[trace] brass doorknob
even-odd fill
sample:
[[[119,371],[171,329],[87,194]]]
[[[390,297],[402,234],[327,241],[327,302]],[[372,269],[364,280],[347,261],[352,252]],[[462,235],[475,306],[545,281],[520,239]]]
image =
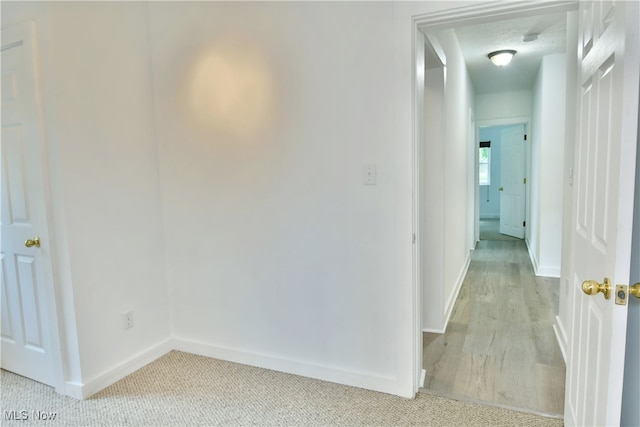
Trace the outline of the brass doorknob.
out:
[[[595,280],[587,280],[582,283],[582,289],[585,294],[590,295],[595,295],[598,293],[603,293],[605,299],[610,299],[612,287],[608,278],[605,278],[603,284],[601,284]]]
[[[39,236],[35,236],[33,239],[29,239],[25,241],[25,246],[27,247],[31,247],[36,246],[34,247],[39,247],[41,246],[41,242]]]
[[[636,298],[640,298],[640,282],[638,282],[633,285],[629,286],[629,294],[635,296]]]

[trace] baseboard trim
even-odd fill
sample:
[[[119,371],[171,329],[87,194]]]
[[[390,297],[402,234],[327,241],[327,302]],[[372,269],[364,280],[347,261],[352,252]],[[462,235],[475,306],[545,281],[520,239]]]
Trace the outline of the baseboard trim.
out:
[[[559,267],[550,267],[538,266],[538,268],[535,272],[536,276],[547,277],[560,278],[561,276],[561,272]]]
[[[274,356],[250,352],[183,339],[167,339],[159,344],[133,357],[83,384],[69,381],[65,383],[64,395],[80,400],[86,399],[98,392],[120,380],[173,350],[183,351],[189,353],[272,370],[365,389],[398,395],[398,385],[396,377],[376,375],[370,373],[353,371]]]
[[[444,323],[443,328],[443,334],[446,329],[453,311],[456,302],[458,297],[463,283],[469,268],[471,259],[469,251],[467,254],[465,262],[457,277],[455,287],[453,292],[450,296],[445,309]]]
[[[537,275],[538,267],[538,261],[530,245],[529,239],[525,239],[525,241],[528,252],[532,265],[535,274]]]
[[[68,381],[64,385],[64,395],[78,400],[83,400],[83,395],[82,393],[83,389],[83,385],[80,383]]]
[[[525,240],[530,259],[534,270],[534,275],[542,277],[546,277],[561,278],[561,268],[557,267],[541,266],[531,248],[528,240]]]
[[[397,378],[390,376],[383,376],[365,372],[357,372],[334,367],[315,364],[303,361],[284,358],[278,356],[249,352],[243,350],[204,343],[186,339],[174,338],[173,343],[173,349],[185,352],[232,362],[320,380],[391,394],[399,395]]]
[[[85,399],[109,386],[159,358],[172,350],[171,340],[168,339],[136,355],[131,358],[83,384],[68,382],[65,385],[65,393],[69,396],[78,399]]]
[[[423,332],[440,334],[444,334],[448,325],[451,316],[462,286],[470,265],[471,255],[470,257],[470,250],[467,254],[465,262],[456,280],[454,290],[451,294],[445,307],[443,323],[442,328],[423,327]]]
[[[565,329],[561,320],[559,316],[555,316],[555,324],[553,325],[553,329],[565,363],[566,365],[567,359],[566,349],[567,345],[567,337]]]

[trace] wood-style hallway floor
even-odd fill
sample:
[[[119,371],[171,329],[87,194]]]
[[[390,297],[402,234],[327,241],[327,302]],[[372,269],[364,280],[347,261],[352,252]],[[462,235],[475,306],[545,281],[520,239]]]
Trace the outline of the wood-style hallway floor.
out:
[[[552,327],[557,309],[559,279],[535,277],[524,241],[483,241],[479,242],[476,250],[472,252],[472,260],[445,334],[423,333],[424,356],[423,365],[426,372],[425,389],[430,393],[466,400],[478,401],[552,415],[563,414],[565,365]]]
[[[523,240],[517,238],[506,235],[500,233],[500,218],[492,219],[482,219],[482,217],[479,221],[480,230],[479,237],[480,240],[501,240],[514,241]]]

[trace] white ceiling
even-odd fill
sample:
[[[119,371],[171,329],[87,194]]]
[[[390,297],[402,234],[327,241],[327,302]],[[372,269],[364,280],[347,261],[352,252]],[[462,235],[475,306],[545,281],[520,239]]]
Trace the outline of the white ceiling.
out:
[[[531,89],[541,60],[544,55],[566,52],[566,13],[558,13],[468,26],[455,29],[476,93],[480,94],[494,92]],[[504,49],[512,49],[518,51],[511,63],[503,67],[496,67],[489,60],[487,56],[490,52]],[[538,34],[537,40],[530,42],[523,42],[524,34]]]

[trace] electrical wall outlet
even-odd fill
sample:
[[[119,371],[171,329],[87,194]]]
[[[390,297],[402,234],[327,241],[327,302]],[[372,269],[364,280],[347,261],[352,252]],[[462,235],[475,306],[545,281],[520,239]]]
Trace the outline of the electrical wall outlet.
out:
[[[130,311],[123,313],[124,330],[127,330],[133,328],[134,324],[133,313],[133,311]]]

